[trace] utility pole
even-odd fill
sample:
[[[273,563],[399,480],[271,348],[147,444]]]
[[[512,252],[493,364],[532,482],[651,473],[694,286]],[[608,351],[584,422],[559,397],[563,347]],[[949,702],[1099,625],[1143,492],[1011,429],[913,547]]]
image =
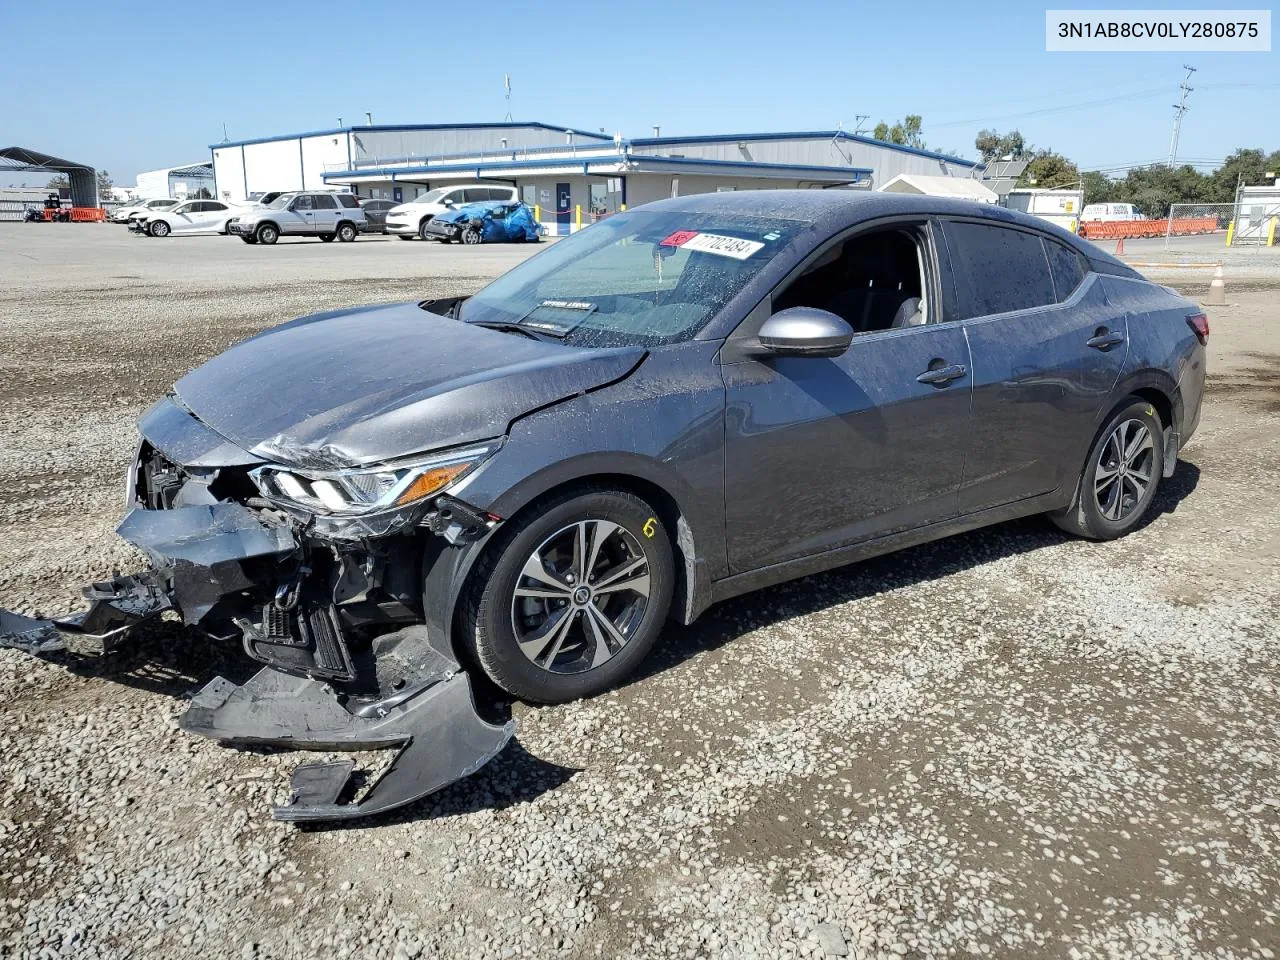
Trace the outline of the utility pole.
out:
[[[507,110],[504,116],[504,122],[513,122],[513,116],[511,110],[511,84],[509,74],[504,73],[504,79],[505,97]]]
[[[1189,81],[1196,70],[1193,66],[1183,64],[1184,68],[1187,72],[1179,87],[1181,94],[1179,103],[1174,105],[1174,121],[1169,158],[1169,166],[1172,167],[1175,163],[1179,141],[1182,118],[1188,109],[1187,102],[1188,95],[1194,89],[1189,85]]]
[[[859,136],[864,135],[868,132],[864,125],[866,121],[870,119],[869,115],[855,115],[855,129],[853,132],[855,136]]]

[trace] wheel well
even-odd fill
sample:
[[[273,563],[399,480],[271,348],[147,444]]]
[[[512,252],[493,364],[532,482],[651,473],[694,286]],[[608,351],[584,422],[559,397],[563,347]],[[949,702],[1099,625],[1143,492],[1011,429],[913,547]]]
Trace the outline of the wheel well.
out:
[[[1147,387],[1134,390],[1132,394],[1146,401],[1154,407],[1163,426],[1167,428],[1174,428],[1172,401],[1161,391],[1152,387]]]

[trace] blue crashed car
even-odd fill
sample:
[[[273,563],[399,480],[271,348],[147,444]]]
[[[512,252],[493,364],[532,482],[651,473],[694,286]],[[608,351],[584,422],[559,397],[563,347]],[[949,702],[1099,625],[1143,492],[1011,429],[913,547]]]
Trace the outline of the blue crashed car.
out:
[[[539,241],[541,229],[529,207],[522,202],[510,203],[489,201],[466,204],[437,215],[424,226],[426,235],[446,243],[456,240],[467,244]]]

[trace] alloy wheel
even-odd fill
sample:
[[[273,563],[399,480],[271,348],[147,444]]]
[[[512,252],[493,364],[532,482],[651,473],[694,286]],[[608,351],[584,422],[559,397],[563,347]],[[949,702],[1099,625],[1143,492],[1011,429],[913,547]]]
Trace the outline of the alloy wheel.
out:
[[[1143,506],[1154,479],[1154,441],[1147,423],[1137,419],[1126,419],[1116,426],[1103,446],[1094,475],[1094,498],[1101,516],[1109,521],[1118,522],[1126,519]]]
[[[651,587],[649,559],[635,536],[618,524],[602,519],[587,519],[562,527],[542,542],[526,560],[517,579],[511,603],[511,622],[519,650],[535,665],[550,672],[564,674],[578,673],[597,668],[618,654],[638,630],[647,609]]]

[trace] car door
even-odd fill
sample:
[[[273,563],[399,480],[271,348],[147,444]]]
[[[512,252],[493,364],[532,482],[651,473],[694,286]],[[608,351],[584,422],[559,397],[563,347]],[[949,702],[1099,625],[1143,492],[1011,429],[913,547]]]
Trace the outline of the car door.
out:
[[[1080,254],[1064,243],[1028,228],[1008,224],[956,219],[944,223],[947,253],[943,268],[951,281],[943,286],[952,299],[950,314],[962,318],[972,358],[973,424],[959,500],[960,513],[966,514],[1041,495],[1076,484],[1101,411],[1119,377],[1127,351],[1127,321],[1124,311],[1109,305],[1103,287]]]
[[[206,200],[202,202],[202,212],[201,217],[202,221],[201,232],[210,233],[219,233],[223,231],[226,221],[232,216],[228,205],[219,201]]]
[[[970,413],[969,356],[963,329],[940,312],[936,246],[933,227],[926,220],[861,231],[822,252],[780,285],[727,342],[721,356],[726,392],[726,536],[731,570],[740,573],[955,517]],[[754,356],[740,347],[769,314],[789,306],[812,306],[838,313],[858,330],[848,350],[837,358]],[[915,238],[917,263],[878,267],[868,252],[895,245],[901,232]],[[903,285],[912,286],[918,308],[909,325],[895,325],[911,301]],[[881,318],[873,324],[863,322],[874,313]]]
[[[191,200],[168,208],[169,233],[192,233],[200,223],[196,208],[201,205],[199,200]]]
[[[314,218],[315,214],[313,199],[310,194],[300,194],[289,204],[288,211],[291,216],[281,218],[280,226],[282,233],[309,235],[317,233]]]
[[[334,196],[326,194],[317,194],[312,196],[313,208],[313,227],[316,232],[322,234],[335,234],[340,212],[338,203]]]

